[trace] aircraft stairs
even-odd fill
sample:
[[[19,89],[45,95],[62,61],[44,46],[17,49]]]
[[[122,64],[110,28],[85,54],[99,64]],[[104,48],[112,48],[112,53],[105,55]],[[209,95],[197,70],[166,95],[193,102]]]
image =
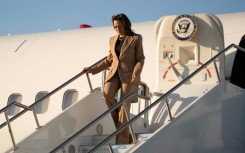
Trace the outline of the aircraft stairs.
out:
[[[109,113],[124,103],[126,99],[136,96],[145,100],[149,100],[149,96],[131,93],[109,109],[107,107],[103,101],[102,96],[102,92],[99,90],[94,90],[84,98],[70,107],[55,118],[32,134],[22,141],[17,144],[13,143],[14,147],[6,152],[25,153],[41,153],[48,152],[52,153],[57,152],[75,152],[75,146],[79,146],[80,150],[78,150],[79,153],[94,152],[137,152],[137,148],[142,146],[151,139],[152,136],[157,137],[158,130],[150,132],[148,128],[149,124],[148,119],[142,116],[147,116],[147,112],[156,105],[162,102],[166,103],[167,108],[169,108],[167,99],[169,95],[179,88],[219,56],[228,50],[233,47],[245,50],[240,47],[232,44],[216,55],[211,59],[201,66],[199,68],[176,85],[167,92],[162,95],[143,110],[136,115],[131,115],[128,118],[128,122],[117,129],[115,127],[112,119]],[[115,145],[115,135],[128,126],[129,126],[133,141],[132,145]],[[71,82],[86,73],[82,72],[76,76],[57,88],[48,95],[45,96],[41,99],[28,107],[14,103],[11,105],[17,105],[25,108],[24,111],[33,110],[33,106],[44,99],[50,96]],[[23,112],[10,119],[6,118],[7,122],[6,123],[10,128],[10,134],[12,138],[14,133],[11,133],[11,129],[10,122],[24,113]],[[176,124],[178,122],[169,122],[169,124],[161,126],[161,130],[168,126]],[[171,109],[167,109],[171,121],[174,119],[171,113]],[[11,106],[7,106],[1,110],[1,113],[6,111]],[[101,61],[99,61],[93,65],[95,65]],[[110,145],[107,145],[108,141]],[[184,117],[180,115],[179,117]],[[39,126],[38,121],[37,124]]]

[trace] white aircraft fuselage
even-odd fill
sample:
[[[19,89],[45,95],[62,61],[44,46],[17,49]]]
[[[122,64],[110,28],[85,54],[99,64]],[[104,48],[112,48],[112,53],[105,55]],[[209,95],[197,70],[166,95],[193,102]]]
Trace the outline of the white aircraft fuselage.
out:
[[[28,106],[35,102],[39,92],[48,93],[82,71],[84,67],[90,66],[107,55],[109,47],[109,41],[110,37],[117,34],[111,25],[104,27],[93,27],[89,28],[60,31],[56,31],[43,33],[35,33],[20,35],[0,36],[0,68],[1,72],[0,81],[0,107],[1,109],[7,105],[12,95],[17,96],[14,100]],[[151,92],[157,87],[156,80],[157,70],[156,66],[157,62],[155,27],[156,21],[147,21],[149,22],[133,23],[132,29],[137,33],[142,34],[143,38],[143,46],[146,59],[142,74],[142,81],[146,83]],[[48,104],[42,107],[38,116],[39,120],[42,125],[48,122],[64,110],[63,97],[66,91],[75,90],[77,91],[76,99],[80,99],[89,94],[90,90],[86,76],[82,76],[50,97]],[[233,43],[238,44],[241,38],[245,33],[245,12],[216,15],[220,20],[223,26],[225,47]],[[28,134],[35,130],[35,124],[33,116],[23,119],[14,121],[13,126],[15,131]],[[235,49],[227,52],[225,56],[225,77],[229,79],[231,72],[235,54]],[[90,75],[92,86],[94,88],[102,86],[102,73],[95,75]],[[4,115],[0,115],[0,122],[5,121]],[[19,134],[16,139],[21,140],[24,134]],[[7,127],[0,129],[0,135],[2,131],[7,132]],[[16,109],[12,113],[18,112],[23,109]],[[26,119],[28,122],[23,123]]]

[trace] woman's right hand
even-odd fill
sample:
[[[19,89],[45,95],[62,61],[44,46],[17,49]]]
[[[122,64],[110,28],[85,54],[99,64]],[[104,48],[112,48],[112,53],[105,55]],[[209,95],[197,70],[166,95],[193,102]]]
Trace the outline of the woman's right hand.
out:
[[[83,72],[88,73],[92,73],[92,68],[90,67],[85,67],[83,70]]]

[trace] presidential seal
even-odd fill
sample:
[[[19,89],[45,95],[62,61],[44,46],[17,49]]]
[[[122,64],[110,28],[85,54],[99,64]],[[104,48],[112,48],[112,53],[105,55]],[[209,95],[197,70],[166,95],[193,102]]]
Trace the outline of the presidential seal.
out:
[[[175,37],[176,38],[180,40],[188,40],[192,39],[195,35],[197,30],[197,23],[194,17],[190,15],[184,14],[179,16],[173,21],[172,26],[172,32]]]

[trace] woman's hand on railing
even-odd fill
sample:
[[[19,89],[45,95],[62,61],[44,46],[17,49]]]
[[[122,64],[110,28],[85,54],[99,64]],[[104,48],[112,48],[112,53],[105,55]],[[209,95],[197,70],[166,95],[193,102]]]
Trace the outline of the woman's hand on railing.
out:
[[[138,85],[140,84],[140,76],[138,76],[132,75],[131,83]]]
[[[92,68],[90,67],[85,67],[82,72],[88,73],[92,73]]]

